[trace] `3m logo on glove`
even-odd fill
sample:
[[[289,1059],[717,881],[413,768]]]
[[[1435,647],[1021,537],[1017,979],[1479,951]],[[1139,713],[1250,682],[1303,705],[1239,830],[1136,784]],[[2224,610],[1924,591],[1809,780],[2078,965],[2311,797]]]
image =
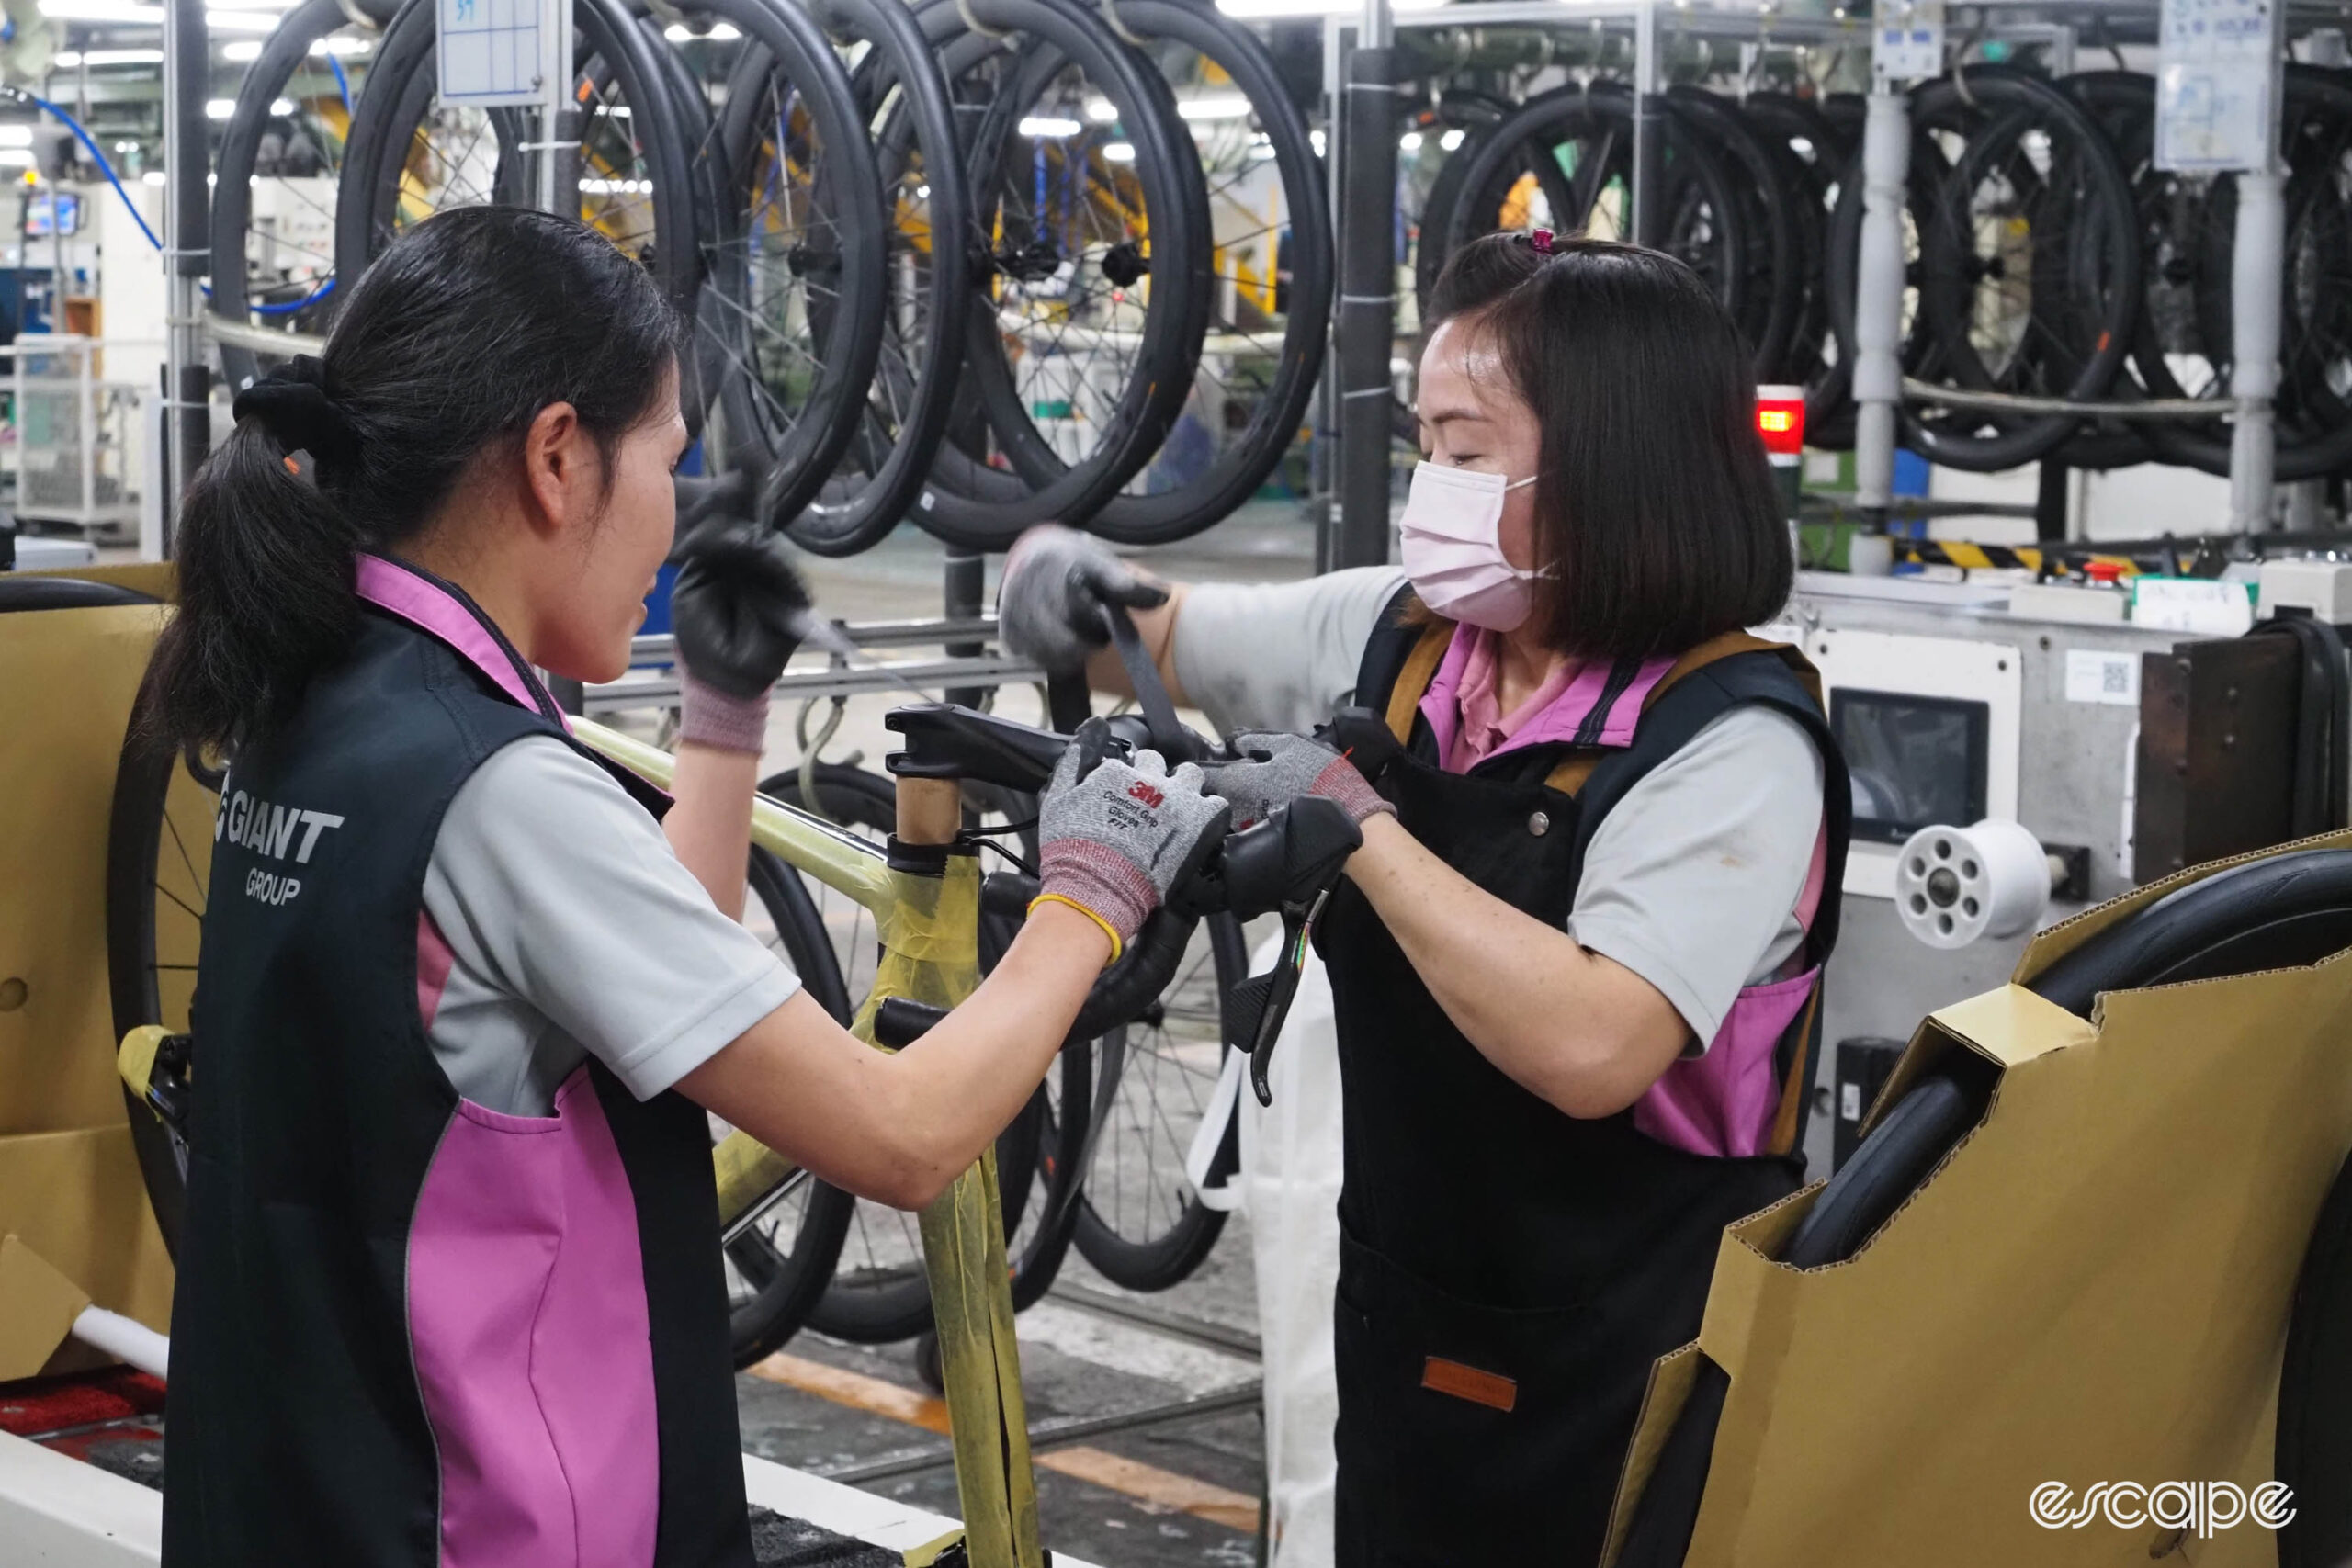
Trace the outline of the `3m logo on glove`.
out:
[[[1148,807],[1155,809],[1162,806],[1165,800],[1164,792],[1146,781],[1138,780],[1130,786],[1126,793]]]

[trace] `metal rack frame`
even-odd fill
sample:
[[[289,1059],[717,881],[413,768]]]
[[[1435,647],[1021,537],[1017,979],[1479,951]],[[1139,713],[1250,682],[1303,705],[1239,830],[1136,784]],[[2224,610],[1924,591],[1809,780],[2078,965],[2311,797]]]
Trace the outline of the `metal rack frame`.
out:
[[[1871,42],[1868,20],[1781,16],[1765,0],[1493,0],[1398,12],[1392,0],[1364,0],[1360,15],[1327,17],[1324,36],[1334,216],[1343,269],[1319,433],[1337,439],[1336,514],[1327,516],[1323,562],[1330,567],[1385,562],[1388,550],[1390,354],[1396,336],[1395,258],[1386,234],[1395,219],[1397,139],[1392,42],[1399,28],[1574,26],[1633,34],[1635,127],[1632,198],[1634,236],[1647,243],[1656,200],[1645,200],[1659,121],[1649,102],[1661,89],[1660,36],[1808,44]],[[1861,146],[1864,213],[1856,302],[1857,502],[1882,518],[1893,502],[1894,458],[1906,389],[1901,366],[1902,224],[1910,144],[1906,85],[1873,73]],[[2241,175],[2233,240],[2231,529],[2240,534],[2271,527],[2284,236],[2284,176],[2272,169]],[[1956,0],[1948,9],[1948,28],[1969,37],[2043,41],[2067,56],[2086,28],[2100,42],[2154,42],[2160,15],[2158,0]],[[2289,0],[2282,35],[2346,21],[2342,5]],[[2190,412],[2169,404],[2097,406],[2109,418],[2183,418]],[[2269,144],[2278,145],[2279,94],[2272,93]],[[1919,389],[1917,400],[1959,402],[1938,389]]]

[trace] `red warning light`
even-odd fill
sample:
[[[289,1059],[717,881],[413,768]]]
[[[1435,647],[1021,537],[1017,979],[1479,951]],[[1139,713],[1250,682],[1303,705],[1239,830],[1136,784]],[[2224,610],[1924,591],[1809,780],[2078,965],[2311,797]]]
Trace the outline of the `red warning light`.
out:
[[[1756,421],[1768,452],[1777,459],[1792,460],[1801,455],[1804,443],[1804,407],[1802,387],[1776,385],[1758,387]]]

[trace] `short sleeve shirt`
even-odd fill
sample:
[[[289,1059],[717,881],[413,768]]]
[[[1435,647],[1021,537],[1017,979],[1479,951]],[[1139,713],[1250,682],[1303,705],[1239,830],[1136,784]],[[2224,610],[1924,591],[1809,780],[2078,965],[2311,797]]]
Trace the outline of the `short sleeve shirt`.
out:
[[[1566,928],[1577,942],[1638,973],[1674,1006],[1690,1029],[1694,1055],[1713,1040],[1740,988],[1784,976],[1802,948],[1805,931],[1796,913],[1821,828],[1825,773],[1821,757],[1804,729],[1780,713],[1747,706],[1724,714],[1624,795],[1592,838]],[[1175,637],[1174,664],[1180,684],[1222,734],[1248,727],[1304,733],[1351,696],[1364,646],[1406,578],[1396,568],[1361,568],[1282,585],[1195,584],[1183,600]]]
[[[444,817],[427,869],[419,940],[419,1001],[432,1050],[460,1094],[490,1109],[521,1116],[551,1115],[555,1089],[591,1055],[602,1062],[641,1100],[662,1092],[789,998],[799,981],[760,937],[723,914],[673,852],[659,825],[598,766],[552,737],[532,737],[500,749],[466,780]]]

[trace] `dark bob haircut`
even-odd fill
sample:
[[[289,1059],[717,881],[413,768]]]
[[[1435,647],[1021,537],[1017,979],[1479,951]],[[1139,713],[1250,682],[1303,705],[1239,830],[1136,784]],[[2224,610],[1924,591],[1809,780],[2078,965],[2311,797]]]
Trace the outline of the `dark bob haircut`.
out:
[[[1492,234],[1469,243],[1449,258],[1429,303],[1429,330],[1452,321],[1494,349],[1512,387],[1541,423],[1541,459],[1533,497],[1537,558],[1553,574],[1538,583],[1534,619],[1548,647],[1589,659],[1677,654],[1722,633],[1768,621],[1784,606],[1794,578],[1791,536],[1754,416],[1755,384],[1747,351],[1729,315],[1688,265],[1658,252],[1617,243],[1560,237],[1540,251],[1526,234]]]

